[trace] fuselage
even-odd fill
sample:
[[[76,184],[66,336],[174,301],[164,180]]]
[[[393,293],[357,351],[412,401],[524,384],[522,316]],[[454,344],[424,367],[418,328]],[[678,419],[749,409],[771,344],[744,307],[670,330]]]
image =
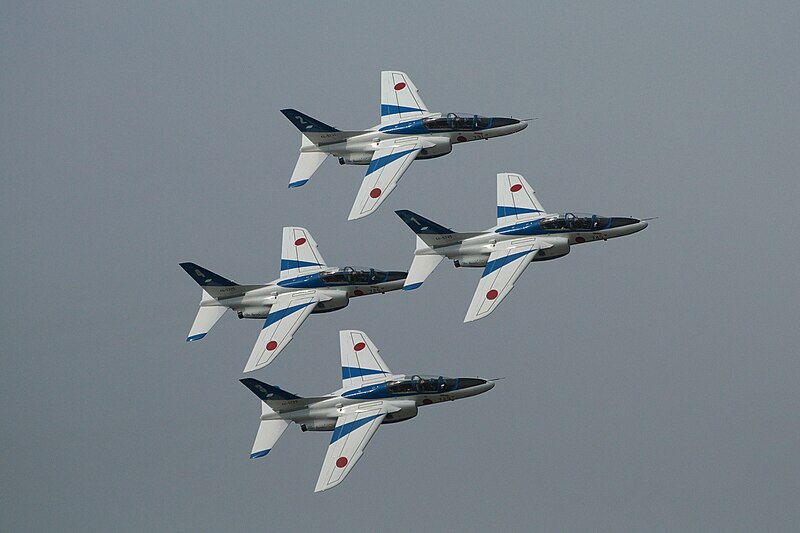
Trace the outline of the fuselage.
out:
[[[323,296],[314,309],[313,313],[321,313],[340,309],[348,305],[349,299],[370,294],[381,294],[402,288],[407,273],[403,271],[386,271],[369,268],[345,267],[340,269],[330,268],[323,271],[291,278],[277,279],[265,285],[250,286],[242,295],[240,287],[231,287],[231,293],[239,289],[239,294],[226,298],[224,288],[217,290],[221,294],[214,299],[204,298],[200,305],[222,305],[235,311],[240,318],[264,319],[268,314],[270,309],[280,294],[309,290],[315,290]]]
[[[324,133],[319,135],[318,145],[302,146],[301,151],[325,152],[339,159],[341,164],[368,165],[380,142],[394,139],[416,137],[423,138],[429,145],[422,149],[417,159],[429,159],[449,154],[455,144],[507,135],[523,130],[527,127],[527,122],[512,118],[500,117],[488,117],[450,113],[448,114],[434,114],[424,118],[386,125],[377,125],[362,133],[342,139],[341,132]]]
[[[635,233],[647,227],[647,222],[632,218],[565,213],[547,215],[542,218],[494,227],[449,246],[447,240],[456,240],[460,234],[442,234],[431,237],[440,244],[434,243],[433,248],[418,250],[416,254],[439,254],[455,261],[457,266],[474,267],[483,267],[498,242],[528,239],[533,238],[540,239],[544,244],[531,261],[540,261],[554,259],[568,254],[570,246],[589,242],[602,241]]]
[[[383,422],[384,424],[403,421],[416,416],[418,407],[460,399],[480,394],[493,388],[494,382],[479,378],[449,378],[441,376],[399,375],[391,375],[386,381],[353,389],[340,389],[310,404],[302,398],[287,401],[287,407],[282,408],[280,412],[273,412],[262,415],[261,420],[285,419],[298,423],[303,430],[332,431],[345,408],[358,404],[368,405],[380,401],[387,405],[389,412]],[[299,407],[293,410],[291,406],[294,401]]]

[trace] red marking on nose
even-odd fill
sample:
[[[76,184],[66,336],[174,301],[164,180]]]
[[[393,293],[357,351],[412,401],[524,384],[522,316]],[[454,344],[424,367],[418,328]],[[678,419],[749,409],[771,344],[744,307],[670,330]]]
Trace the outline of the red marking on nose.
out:
[[[523,188],[521,184],[514,184],[510,189],[511,192],[517,192],[521,190]]]
[[[458,142],[463,142],[467,141],[467,138],[464,136],[458,136],[457,139]]]
[[[272,340],[267,343],[266,348],[268,351],[272,351],[276,349],[278,345],[278,343],[274,340]]]
[[[355,296],[360,296],[364,294],[364,292],[359,289],[357,289],[353,291]]]
[[[426,405],[430,405],[428,404],[434,403],[429,399],[427,398],[423,400],[423,404]]]
[[[382,192],[383,191],[379,188],[375,188],[370,191],[370,197],[374,199],[375,199],[381,196]]]
[[[299,238],[294,242],[295,246],[300,246],[306,243],[308,241],[304,238]]]
[[[357,352],[363,350],[366,346],[367,345],[363,342],[360,342],[355,345],[354,346],[354,350]]]
[[[499,294],[497,290],[493,289],[489,291],[488,291],[485,297],[489,300],[493,300],[497,298]]]
[[[336,461],[335,465],[339,468],[343,468],[347,465],[348,461],[349,460],[345,457],[339,457]]]
[[[585,242],[585,239],[583,237],[579,236],[578,235],[575,239],[575,240],[577,243],[581,243]]]
[[[406,83],[402,82],[398,82],[394,87],[395,90],[398,91],[403,89],[406,87]]]

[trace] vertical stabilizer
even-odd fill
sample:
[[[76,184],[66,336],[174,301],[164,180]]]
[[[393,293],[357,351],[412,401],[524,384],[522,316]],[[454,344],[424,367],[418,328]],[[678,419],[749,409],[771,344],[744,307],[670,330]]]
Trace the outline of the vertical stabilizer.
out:
[[[387,125],[420,118],[430,114],[426,106],[419,95],[417,89],[407,74],[397,71],[382,71],[381,76],[381,125]]]

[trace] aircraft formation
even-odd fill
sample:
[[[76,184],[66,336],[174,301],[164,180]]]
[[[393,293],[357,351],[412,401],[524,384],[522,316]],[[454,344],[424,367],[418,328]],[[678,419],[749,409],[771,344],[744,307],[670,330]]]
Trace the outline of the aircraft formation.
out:
[[[507,296],[529,263],[564,257],[574,245],[629,235],[648,227],[647,219],[588,214],[546,212],[529,183],[519,173],[497,173],[497,225],[480,232],[458,233],[407,209],[394,211],[417,237],[409,272],[354,266],[328,267],[308,229],[300,227],[283,227],[279,278],[264,284],[240,285],[190,261],[179,264],[203,289],[198,311],[186,341],[200,341],[229,309],[240,318],[265,320],[243,371],[247,373],[264,368],[278,357],[310,314],[341,310],[355,297],[418,289],[445,257],[457,267],[474,267],[483,269],[463,322],[469,322],[489,316]],[[261,400],[261,418],[250,458],[265,457],[292,421],[304,431],[332,431],[332,436],[314,492],[324,491],[341,484],[380,425],[408,420],[417,415],[418,407],[482,394],[494,386],[492,379],[392,374],[368,335],[358,330],[343,330],[339,339],[343,387],[323,397],[301,397],[251,377],[240,381]],[[381,124],[364,130],[341,131],[294,109],[280,110],[301,132],[300,154],[288,185],[291,190],[306,184],[328,156],[337,158],[340,164],[368,166],[347,220],[355,220],[373,214],[387,198],[413,161],[448,155],[454,145],[512,134],[527,128],[527,121],[508,117],[491,117],[429,111],[408,75],[397,71],[381,72]]]

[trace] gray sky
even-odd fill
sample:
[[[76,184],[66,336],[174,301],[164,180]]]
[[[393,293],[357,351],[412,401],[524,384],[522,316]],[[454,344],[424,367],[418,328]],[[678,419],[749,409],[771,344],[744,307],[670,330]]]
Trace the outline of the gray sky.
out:
[[[0,530],[203,530],[404,531],[416,527],[450,530],[625,531],[787,531],[800,524],[800,333],[798,329],[798,248],[793,240],[800,164],[800,5],[796,2],[555,2],[480,4],[255,2],[240,4],[82,3],[77,6],[4,1],[0,23],[0,221],[2,225],[2,370],[0,374]],[[202,343],[184,343],[200,294],[177,262],[195,261],[239,282],[262,282],[277,276],[282,225],[307,226],[329,263],[407,269],[415,239],[391,210],[409,208],[457,230],[480,230],[495,223],[495,173],[522,172],[548,209],[661,218],[639,235],[574,249],[567,258],[531,266],[497,313],[474,324],[461,324],[480,272],[442,264],[420,291],[360,299],[338,313],[311,316],[276,363],[252,376],[304,395],[325,393],[340,387],[337,330],[351,327],[367,331],[393,371],[508,378],[486,395],[426,410],[410,422],[381,428],[345,484],[327,493],[312,494],[330,434],[288,430],[267,460],[248,459],[260,412],[257,399],[237,382],[260,325],[226,316]],[[527,130],[511,137],[457,147],[449,157],[415,163],[379,212],[361,221],[345,220],[365,169],[327,162],[305,188],[286,189],[301,139],[278,109],[292,106],[339,128],[359,129],[378,122],[381,69],[405,70],[432,109],[539,118]]]

